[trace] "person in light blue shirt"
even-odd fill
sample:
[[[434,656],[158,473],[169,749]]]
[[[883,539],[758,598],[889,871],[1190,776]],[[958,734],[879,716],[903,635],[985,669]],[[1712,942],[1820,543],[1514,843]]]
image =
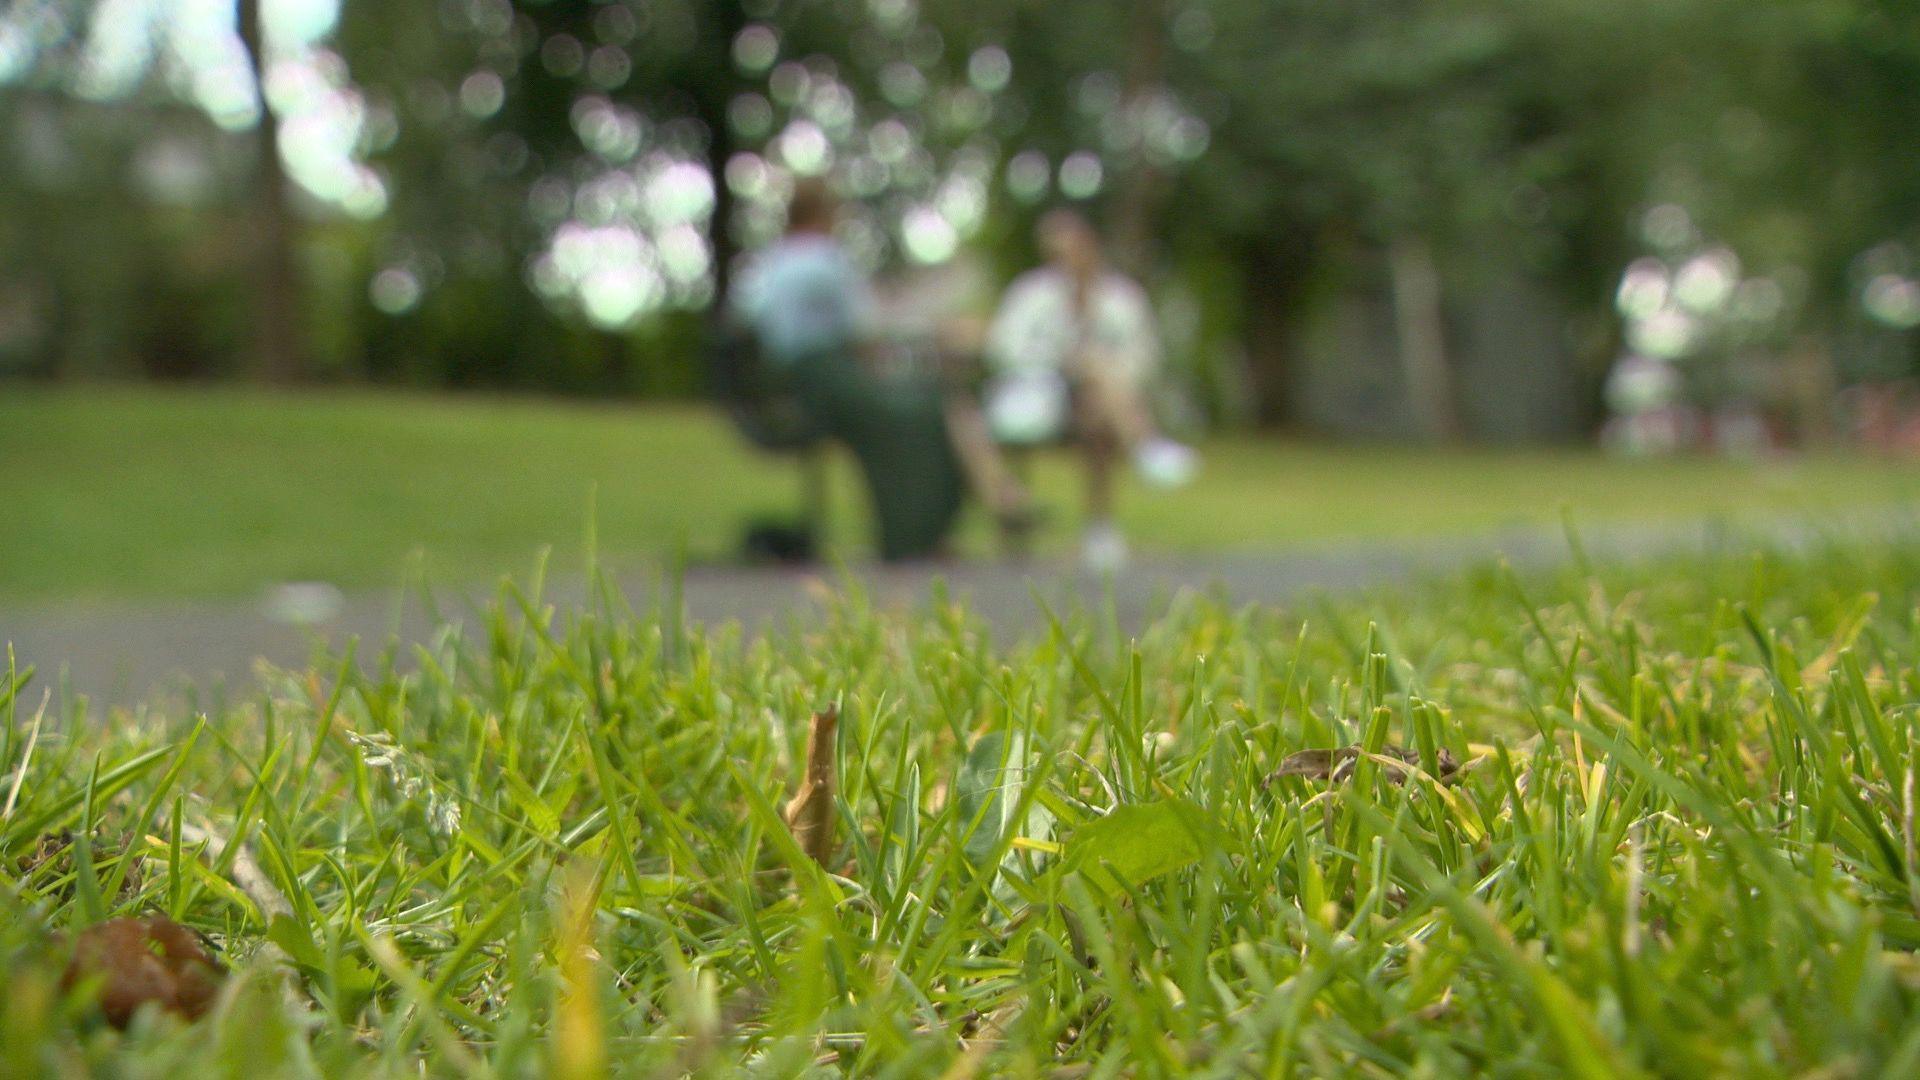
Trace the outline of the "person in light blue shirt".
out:
[[[964,440],[952,428],[954,417],[978,414],[958,408],[937,377],[884,378],[868,367],[866,355],[877,343],[873,301],[866,277],[832,236],[839,209],[830,191],[819,181],[801,181],[789,202],[787,234],[752,259],[729,300],[734,315],[750,329],[770,370],[785,372],[796,397],[818,428],[849,448],[860,465],[877,519],[879,554],[889,561],[942,554],[968,486]],[[983,488],[1003,517],[1010,506],[1024,511],[1024,492],[1009,484]],[[961,431],[985,430],[978,420]]]
[[[865,278],[831,234],[831,211],[797,195],[788,234],[756,256],[742,277],[734,298],[734,310],[752,329],[769,359],[784,367],[826,350],[853,348],[871,336],[873,303]],[[826,220],[813,220],[818,214],[827,214]]]

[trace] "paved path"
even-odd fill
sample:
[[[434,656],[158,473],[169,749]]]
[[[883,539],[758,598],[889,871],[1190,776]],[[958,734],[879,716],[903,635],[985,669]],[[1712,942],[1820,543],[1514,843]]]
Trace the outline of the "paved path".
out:
[[[298,667],[323,646],[357,636],[366,645],[424,639],[434,625],[418,598],[386,593],[348,595],[329,619],[303,626],[275,618],[260,602],[166,602],[0,608],[0,642],[11,642],[21,662],[39,666],[38,686],[64,687],[103,703],[131,704],[161,689],[248,688],[258,661]],[[1568,558],[1568,546],[1557,531],[1513,531],[1439,541],[1329,545],[1270,553],[1141,558],[1112,581],[1111,602],[1123,626],[1138,626],[1184,589],[1213,588],[1235,604],[1285,602],[1315,591],[1344,591],[1439,574],[1504,555],[1520,566],[1541,566]],[[907,607],[923,602],[936,578],[1002,632],[1019,633],[1043,622],[1036,595],[1060,611],[1108,603],[1107,584],[1065,563],[982,562],[911,568],[867,567],[850,572],[879,607]],[[733,620],[755,629],[791,617],[803,618],[848,581],[831,571],[713,567],[689,569],[681,591],[690,621],[711,625]],[[1583,543],[1596,555],[1627,557],[1724,541],[1725,528],[1699,523],[1586,530]],[[622,583],[636,611],[646,611],[657,594],[656,580],[640,575]],[[1742,531],[1747,541],[1793,542],[1813,531],[1805,525]],[[442,614],[472,623],[475,598],[441,599]],[[550,601],[578,604],[582,588],[576,583],[550,592]]]

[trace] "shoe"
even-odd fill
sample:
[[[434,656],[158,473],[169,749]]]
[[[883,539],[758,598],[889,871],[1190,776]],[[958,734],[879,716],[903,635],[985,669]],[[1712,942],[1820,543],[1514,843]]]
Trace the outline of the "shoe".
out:
[[[1005,550],[1016,557],[1024,557],[1030,550],[1033,536],[1047,521],[1050,516],[1047,510],[1028,501],[1023,501],[1017,505],[994,514]]]
[[[1154,437],[1140,444],[1134,452],[1135,469],[1146,481],[1156,487],[1171,488],[1183,486],[1192,481],[1199,468],[1199,455],[1193,448],[1164,437]]]
[[[1082,538],[1082,562],[1086,569],[1096,574],[1111,575],[1122,569],[1127,561],[1128,549],[1126,542],[1116,525],[1109,521],[1100,521],[1088,526]]]

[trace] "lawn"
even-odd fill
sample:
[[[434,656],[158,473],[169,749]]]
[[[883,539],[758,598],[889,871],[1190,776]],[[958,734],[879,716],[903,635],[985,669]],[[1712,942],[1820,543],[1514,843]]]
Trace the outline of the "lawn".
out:
[[[324,580],[351,587],[399,582],[420,552],[435,580],[460,584],[525,570],[541,547],[553,545],[561,569],[576,568],[592,504],[602,553],[613,564],[639,559],[731,557],[746,519],[797,507],[797,473],[747,450],[713,414],[702,409],[354,392],[282,396],[238,390],[95,387],[51,390],[14,386],[0,397],[0,599],[240,594],[279,580]],[[1588,452],[1334,447],[1233,437],[1210,443],[1202,480],[1180,492],[1126,491],[1124,522],[1141,549],[1211,551],[1360,538],[1455,534],[1553,520],[1564,506],[1585,522],[1785,511],[1800,514],[1920,496],[1920,472],[1903,463],[1816,457],[1754,464],[1709,460],[1619,461]],[[1072,463],[1054,454],[1035,463],[1036,484],[1057,511],[1045,545],[1067,551],[1076,528]],[[836,474],[836,550],[858,557],[864,546],[862,498],[844,466]],[[984,521],[972,520],[962,549],[978,555],[992,551]]]
[[[1002,644],[958,609],[894,616],[852,607],[763,639],[695,633],[602,606],[534,627],[504,615],[466,639],[450,630],[399,672],[375,664],[285,673],[248,704],[204,718],[158,708],[102,722],[38,713],[34,685],[0,703],[0,1072],[11,1075],[986,1076],[1914,1076],[1920,1069],[1920,868],[1915,829],[1920,551],[1911,539],[1715,558],[1518,580],[1489,568],[1298,614],[1185,600],[1131,643],[1081,621]],[[138,915],[178,919],[231,974],[200,965],[168,1013],[94,965],[60,988],[76,937],[103,951],[101,920]],[[832,703],[839,725],[809,754],[809,713]],[[791,830],[780,808],[807,777],[812,796]],[[157,963],[135,936],[124,962]]]

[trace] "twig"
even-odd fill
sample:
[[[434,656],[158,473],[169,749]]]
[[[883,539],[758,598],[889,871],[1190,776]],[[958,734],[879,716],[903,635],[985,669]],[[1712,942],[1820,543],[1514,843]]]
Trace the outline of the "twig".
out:
[[[245,844],[240,844],[234,852],[230,872],[235,884],[257,907],[269,925],[275,916],[284,915],[291,917],[294,913],[292,906],[261,868]],[[185,823],[181,825],[181,836],[189,842],[226,851],[233,843],[210,829]]]
[[[10,819],[35,749],[47,705],[50,699],[50,690],[43,692],[42,701],[35,715],[19,768],[14,777],[4,808],[0,808],[0,822]]]
[[[1915,820],[1916,813],[1915,772],[1910,764],[1904,773],[1902,827],[1910,906],[1920,914],[1920,850],[1917,850]]]
[[[180,826],[181,838],[191,843],[203,845],[209,850],[234,850],[229,873],[235,884],[256,906],[268,927],[277,916],[294,917],[294,908],[261,868],[246,845],[223,837],[211,829],[183,822]],[[259,949],[275,970],[283,1003],[299,1012],[308,1011],[310,1004],[297,989],[297,968],[293,957],[271,937],[265,937]]]

